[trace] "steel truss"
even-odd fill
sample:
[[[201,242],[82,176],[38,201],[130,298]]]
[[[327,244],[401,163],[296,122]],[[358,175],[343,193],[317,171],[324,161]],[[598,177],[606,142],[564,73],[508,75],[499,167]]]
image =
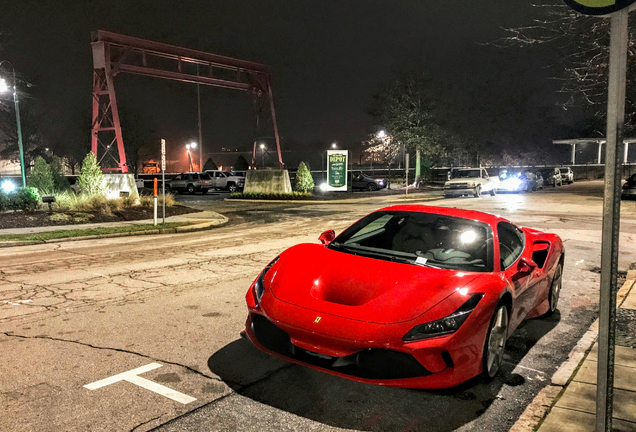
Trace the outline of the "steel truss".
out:
[[[92,33],[93,73],[93,109],[91,138],[92,150],[104,170],[115,170],[128,173],[114,86],[113,78],[121,72],[192,83],[239,90],[252,94],[256,113],[256,126],[252,165],[255,169],[256,141],[270,127],[276,144],[279,168],[284,168],[273,100],[270,69],[262,64],[117,34],[100,30]]]

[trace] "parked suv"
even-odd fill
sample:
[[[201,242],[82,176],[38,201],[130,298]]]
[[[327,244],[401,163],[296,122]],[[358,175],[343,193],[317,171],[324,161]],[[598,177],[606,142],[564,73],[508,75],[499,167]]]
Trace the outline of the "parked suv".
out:
[[[216,170],[207,170],[206,173],[208,173],[212,179],[212,188],[218,189],[227,190],[231,192],[235,192],[243,189],[245,184],[245,176],[234,175],[234,174],[226,171]]]
[[[207,173],[201,172],[193,172],[189,173],[181,173],[168,182],[168,186],[171,191],[182,193],[186,192],[193,195],[196,192],[200,192],[204,194],[212,187],[212,179]]]
[[[567,182],[569,184],[573,183],[574,179],[574,175],[572,169],[569,167],[560,167],[559,169],[562,179],[563,182]]]
[[[550,185],[554,187],[562,186],[563,180],[561,176],[560,168],[542,168],[537,171],[537,175],[541,175],[544,181],[544,185]]]

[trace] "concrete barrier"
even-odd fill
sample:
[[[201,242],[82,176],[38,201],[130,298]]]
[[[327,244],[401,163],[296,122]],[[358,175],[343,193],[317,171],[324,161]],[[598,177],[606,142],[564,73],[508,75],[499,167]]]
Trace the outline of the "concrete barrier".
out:
[[[291,193],[292,191],[289,174],[287,170],[249,170],[246,174],[244,193],[264,193],[262,194],[274,193],[278,194],[283,193]]]
[[[120,192],[127,192],[131,197],[136,198],[140,197],[138,191],[133,174],[103,174],[107,185],[107,198],[120,198]]]

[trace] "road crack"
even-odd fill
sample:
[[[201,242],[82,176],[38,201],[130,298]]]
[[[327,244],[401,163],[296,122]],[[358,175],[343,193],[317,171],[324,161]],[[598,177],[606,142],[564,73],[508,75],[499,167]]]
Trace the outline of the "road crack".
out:
[[[164,415],[162,414],[151,419],[143,422],[134,427],[129,431],[132,432],[133,432],[139,428],[149,423],[162,417]]]
[[[193,373],[218,382],[225,382],[217,377],[206,374],[195,369],[189,366],[185,365],[179,363],[157,358],[148,355],[125,349],[109,347],[103,347],[83,342],[64,339],[41,335],[35,336],[28,336],[15,334],[11,332],[2,332],[5,336],[26,339],[45,339],[60,342],[70,343],[80,345],[94,349],[115,351],[118,352],[136,355],[156,362],[168,364],[181,367]]]

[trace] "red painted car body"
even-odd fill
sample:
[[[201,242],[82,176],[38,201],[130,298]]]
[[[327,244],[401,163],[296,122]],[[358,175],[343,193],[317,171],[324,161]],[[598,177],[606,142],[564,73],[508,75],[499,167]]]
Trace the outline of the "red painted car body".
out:
[[[389,386],[415,388],[437,388],[452,387],[480,374],[482,370],[484,348],[490,323],[497,306],[503,304],[508,308],[509,324],[506,338],[525,319],[545,314],[550,310],[549,291],[557,266],[563,263],[564,249],[558,236],[520,227],[526,242],[518,259],[506,269],[501,269],[498,224],[507,220],[485,213],[450,208],[410,205],[383,208],[377,212],[425,213],[481,222],[491,228],[493,261],[491,271],[464,271],[429,267],[362,256],[332,249],[323,244],[301,244],[286,250],[260,275],[247,292],[246,299],[249,313],[243,335],[262,351],[292,362],[356,381]],[[405,335],[417,326],[447,317],[460,309],[473,295],[481,299],[458,329],[450,333],[418,340],[405,340]],[[532,257],[539,258],[540,266]]]

